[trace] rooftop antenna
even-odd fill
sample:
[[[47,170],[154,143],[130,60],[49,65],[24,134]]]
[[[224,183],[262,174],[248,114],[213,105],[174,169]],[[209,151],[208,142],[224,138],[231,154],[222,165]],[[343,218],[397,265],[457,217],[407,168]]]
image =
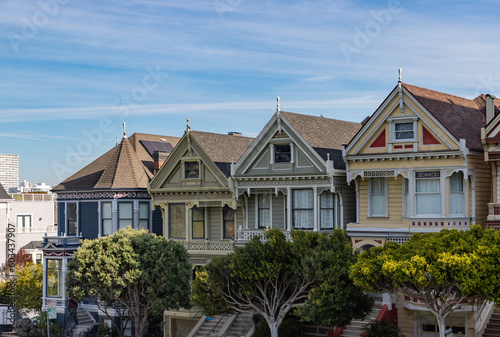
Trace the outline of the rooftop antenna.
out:
[[[401,83],[402,81],[402,68],[399,68],[398,71],[399,72],[399,76],[398,83]]]
[[[119,143],[119,138],[120,137],[116,136],[116,145],[120,144]]]
[[[280,111],[280,98],[281,97],[277,96],[277,103],[276,112],[279,113]]]
[[[123,137],[126,138],[127,138],[126,133],[126,124],[127,123],[123,122]]]

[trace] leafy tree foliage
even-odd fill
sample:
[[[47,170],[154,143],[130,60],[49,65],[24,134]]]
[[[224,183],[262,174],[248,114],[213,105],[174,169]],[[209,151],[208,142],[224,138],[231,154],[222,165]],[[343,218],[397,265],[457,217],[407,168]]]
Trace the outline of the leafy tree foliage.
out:
[[[190,304],[190,283],[191,267],[186,249],[182,245],[150,233],[146,230],[138,230],[128,228],[120,230],[112,235],[94,240],[85,240],[75,253],[67,275],[67,284],[70,297],[77,301],[92,297],[99,297],[99,308],[108,316],[108,309],[112,308],[118,304],[127,310],[133,321],[136,337],[142,337],[153,317],[168,309],[188,308]],[[122,327],[114,325],[123,335]]]
[[[18,268],[22,268],[24,267],[29,263],[33,263],[33,259],[31,255],[23,248],[21,248],[13,257],[9,257],[7,265],[6,263],[2,269],[2,271],[7,275],[12,275],[12,271]]]
[[[296,308],[302,319],[329,325],[344,325],[350,322],[353,317],[364,317],[370,310],[373,304],[371,296],[365,294],[348,279],[349,266],[355,261],[355,256],[343,231],[336,231],[331,235],[302,231],[293,232],[292,241],[288,241],[281,230],[273,229],[265,232],[267,240],[263,241],[256,236],[242,248],[238,248],[230,255],[215,259],[201,272],[197,274],[197,278],[193,283],[194,294],[192,299],[209,315],[221,313],[248,312],[261,315],[266,321],[273,337],[278,336],[278,328],[287,314]]]
[[[29,263],[24,267],[16,270],[17,277],[15,283],[15,307],[19,309],[31,309],[40,312],[42,307],[43,283],[43,272],[42,265]]]
[[[495,300],[500,299],[500,268],[498,264],[500,257],[500,235],[492,230],[484,231],[477,225],[466,231],[446,230],[436,233],[414,234],[410,240],[400,245],[390,242],[383,247],[378,247],[370,249],[369,253],[363,253],[356,264],[351,269],[350,274],[356,284],[374,292],[394,292],[403,297],[407,296],[418,300],[435,315],[439,328],[440,336],[444,337],[445,323],[446,317],[455,310],[468,305],[477,298],[489,298]]]

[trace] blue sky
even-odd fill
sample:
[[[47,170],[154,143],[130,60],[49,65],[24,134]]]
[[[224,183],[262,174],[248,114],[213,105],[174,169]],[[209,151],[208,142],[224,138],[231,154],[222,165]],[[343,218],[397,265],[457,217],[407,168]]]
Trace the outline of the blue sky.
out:
[[[256,136],[275,111],[276,96],[280,96],[282,110],[360,122],[374,111],[397,83],[398,68],[403,68],[403,82],[470,98],[482,93],[500,94],[500,45],[498,41],[500,3],[496,1],[332,1],[191,0],[175,1],[146,0],[142,1],[2,0],[0,7],[0,153],[20,154],[20,179],[56,184],[114,146],[116,137],[122,134],[122,122],[127,122],[127,133],[140,132],[177,136],[182,136],[188,117],[192,129],[222,133],[238,130],[247,136]]]

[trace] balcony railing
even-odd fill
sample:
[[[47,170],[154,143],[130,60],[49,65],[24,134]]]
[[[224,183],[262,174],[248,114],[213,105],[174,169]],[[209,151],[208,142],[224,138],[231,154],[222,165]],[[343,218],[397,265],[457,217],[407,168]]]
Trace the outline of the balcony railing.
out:
[[[17,229],[17,233],[57,233],[57,226],[35,226],[31,227],[22,227]]]
[[[500,203],[489,203],[488,206],[489,211],[488,215],[487,220],[492,220],[492,221],[496,220],[500,220]]]
[[[48,243],[50,243],[66,247],[67,246],[75,246],[79,245],[80,241],[83,237],[81,235],[79,236],[45,236],[44,239],[44,246]]]
[[[238,229],[238,241],[247,241],[251,239],[256,236],[260,237],[262,241],[263,239],[264,241],[264,229],[257,230],[241,229],[242,228]],[[287,231],[284,231],[285,236],[288,241],[292,240],[291,239],[291,233]]]
[[[56,195],[54,194],[41,193],[37,194],[37,193],[32,194],[22,193],[18,193],[12,194],[13,193],[9,194],[15,201],[30,202],[52,202],[56,200]]]
[[[221,241],[207,241],[205,242],[184,242],[185,247],[189,251],[233,251],[234,249],[234,244],[233,242]]]

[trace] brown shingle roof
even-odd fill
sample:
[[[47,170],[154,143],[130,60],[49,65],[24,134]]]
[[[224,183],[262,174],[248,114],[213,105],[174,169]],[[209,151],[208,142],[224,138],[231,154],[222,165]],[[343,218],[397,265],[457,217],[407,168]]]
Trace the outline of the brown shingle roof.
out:
[[[135,133],[130,138],[125,138],[116,146],[53,188],[53,191],[97,189],[122,188],[147,188],[147,182],[152,178],[153,162],[152,158],[144,147],[139,141],[144,139],[148,140],[161,141],[161,138],[173,141],[172,145],[176,145],[179,139],[178,137],[172,137],[155,135],[141,134]]]
[[[483,149],[480,133],[484,114],[485,116],[485,105],[482,105],[480,99],[473,100],[415,86],[404,83],[403,85],[427,111],[435,117],[457,140],[462,139],[466,139],[467,148],[482,151]]]
[[[281,113],[309,144],[325,161],[327,158],[327,154],[330,153],[330,159],[334,161],[334,167],[340,169],[345,169],[345,164],[342,158],[341,148],[343,144],[348,144],[351,139],[358,131],[363,126],[359,123],[301,114],[282,111]]]
[[[254,139],[254,138],[231,135],[220,134],[197,131],[190,131],[190,134],[203,149],[206,153],[226,176],[230,176],[230,165],[233,159],[235,163],[250,145]]]

